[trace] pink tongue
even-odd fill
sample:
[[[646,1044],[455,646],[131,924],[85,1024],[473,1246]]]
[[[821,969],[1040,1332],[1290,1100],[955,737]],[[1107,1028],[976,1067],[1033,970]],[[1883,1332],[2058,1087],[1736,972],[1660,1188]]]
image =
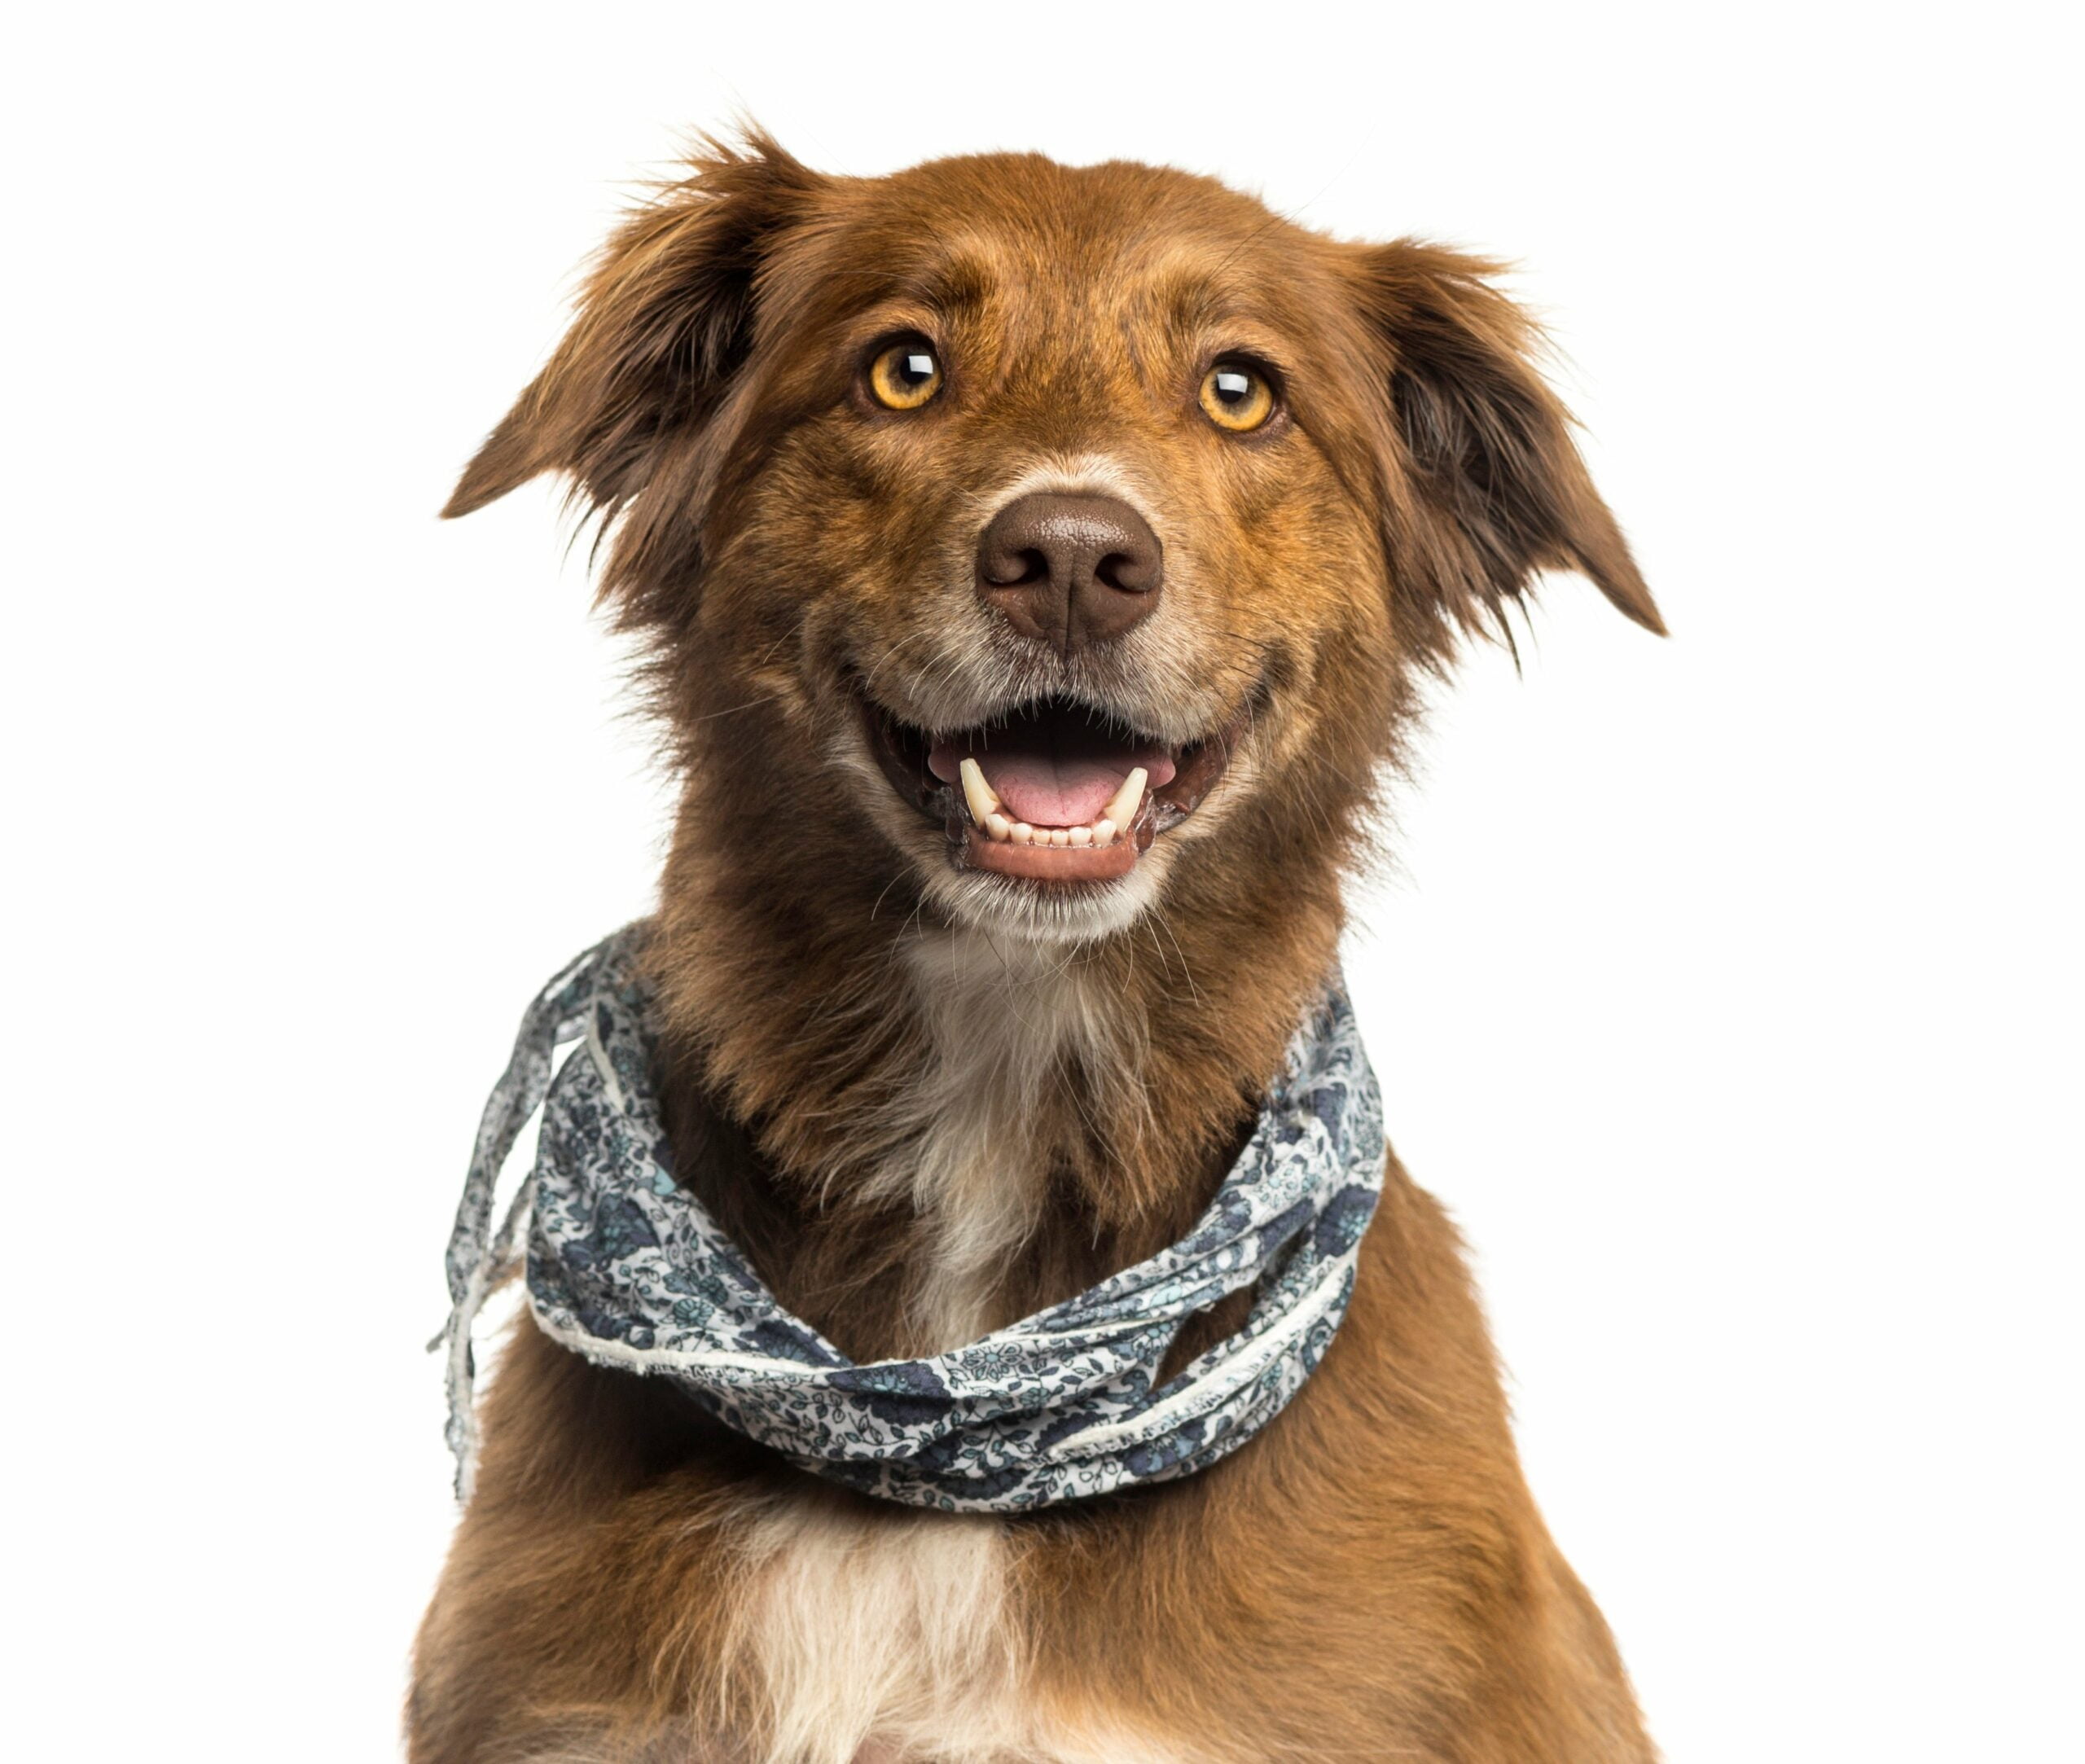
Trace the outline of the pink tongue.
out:
[[[959,736],[935,741],[929,756],[930,770],[946,782],[957,782],[961,758],[972,756],[1010,817],[1038,826],[1069,827],[1087,824],[1097,818],[1135,766],[1143,766],[1148,772],[1148,788],[1169,783],[1175,770],[1172,760],[1163,750],[1077,740],[1016,746],[1003,731],[989,744]]]
[[[1070,827],[1093,822],[1119,788],[1130,767],[1116,767],[1107,761],[1085,758],[1059,760],[1039,754],[981,753],[977,757],[988,781],[1012,817],[1035,825]]]

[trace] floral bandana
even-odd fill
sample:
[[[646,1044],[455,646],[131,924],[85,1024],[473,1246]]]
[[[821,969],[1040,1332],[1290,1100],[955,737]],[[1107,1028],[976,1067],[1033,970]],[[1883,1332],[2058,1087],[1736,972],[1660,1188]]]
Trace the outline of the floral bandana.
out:
[[[806,1470],[875,1497],[953,1512],[1024,1510],[1194,1472],[1237,1449],[1282,1410],[1318,1363],[1348,1306],[1361,1237],[1380,1198],[1385,1152],[1378,1092],[1349,1004],[1336,984],[1298,1032],[1249,1143],[1193,1230],[1170,1247],[1068,1301],[933,1358],[856,1364],[779,1303],[700,1204],[674,1180],[651,1074],[654,1043],[636,960],[647,926],[639,921],[582,956],[548,985],[525,1017],[511,1064],[488,1102],[448,1253],[449,1441],[458,1459],[458,1496],[468,1499],[476,1457],[471,1326],[487,1293],[511,1268],[517,1228],[527,1218],[526,1296],[537,1325],[596,1364],[670,1379],[710,1413]],[[1256,1298],[1242,1327],[1155,1389],[1160,1363],[1186,1319],[1248,1286]],[[497,1235],[490,1235],[494,1183],[523,1126],[542,1107],[537,1160]],[[555,1049],[574,1039],[584,1043],[552,1077]]]

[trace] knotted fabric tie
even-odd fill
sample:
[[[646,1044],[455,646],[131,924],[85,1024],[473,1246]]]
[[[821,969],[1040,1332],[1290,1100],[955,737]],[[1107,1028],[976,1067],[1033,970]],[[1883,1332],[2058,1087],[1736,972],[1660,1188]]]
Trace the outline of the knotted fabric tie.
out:
[[[647,928],[641,920],[582,955],[548,984],[525,1016],[511,1061],[487,1104],[447,1255],[449,1441],[457,1458],[459,1499],[468,1499],[476,1459],[472,1325],[488,1292],[511,1268],[517,1233],[526,1221],[526,1296],[536,1324],[563,1345],[603,1366],[673,1380],[717,1418],[820,1477],[904,1504],[958,1512],[1023,1510],[1190,1474],[1237,1449],[1282,1410],[1318,1363],[1347,1308],[1362,1235],[1380,1196],[1385,1156],[1380,1098],[1349,1004],[1336,981],[1306,1017],[1243,1152],[1193,1229],[1170,1247],[1077,1296],[965,1345],[928,1358],[856,1364],[779,1303],[706,1210],[674,1178],[652,1080],[654,1038],[636,958]],[[1161,1385],[1157,1374],[1185,1321],[1248,1286],[1255,1295],[1244,1324]],[[538,1106],[543,1109],[536,1161],[496,1233],[491,1231],[496,1181],[518,1135]],[[552,1076],[555,1049],[574,1039],[582,1044]]]

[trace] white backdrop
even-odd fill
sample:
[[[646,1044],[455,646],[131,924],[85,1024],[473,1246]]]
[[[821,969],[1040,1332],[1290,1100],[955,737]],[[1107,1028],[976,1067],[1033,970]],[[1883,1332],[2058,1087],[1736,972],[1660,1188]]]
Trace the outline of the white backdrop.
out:
[[[989,146],[1158,159],[1221,173],[1341,234],[1429,233],[1523,261],[1518,287],[1554,324],[1593,460],[1676,634],[1657,643],[1568,579],[1551,584],[1524,673],[1482,653],[1446,701],[1402,814],[1398,868],[1363,900],[1350,966],[1402,1155],[1466,1226],[1508,1364],[1536,1496],[1620,1635],[1654,1731],[1675,1761],[2078,1757],[2078,638],[2076,150],[2052,7],[1318,7],[791,9],[764,24],[690,5],[50,9],[15,27],[6,131],[6,722],[11,917],[6,1257],[17,1395],[8,1403],[10,1749],[20,1757],[365,1760],[391,1753],[406,1647],[450,1524],[437,1367],[418,1351],[444,1310],[439,1257],[476,1114],[526,996],[557,962],[648,903],[665,802],[546,488],[446,528],[432,519],[457,470],[556,336],[574,269],[681,129],[748,110],[814,165],[858,173]]]

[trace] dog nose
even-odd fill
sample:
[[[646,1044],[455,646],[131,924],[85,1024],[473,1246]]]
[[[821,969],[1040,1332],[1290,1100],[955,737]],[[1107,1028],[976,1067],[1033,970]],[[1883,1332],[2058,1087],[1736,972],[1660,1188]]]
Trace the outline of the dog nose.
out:
[[[1046,493],[1021,496],[1001,508],[983,530],[976,565],[979,593],[1021,634],[1047,643],[1068,659],[1081,647],[1121,637],[1154,609],[1161,585],[1163,551],[1156,533],[1135,510],[1118,498],[1095,494]]]

